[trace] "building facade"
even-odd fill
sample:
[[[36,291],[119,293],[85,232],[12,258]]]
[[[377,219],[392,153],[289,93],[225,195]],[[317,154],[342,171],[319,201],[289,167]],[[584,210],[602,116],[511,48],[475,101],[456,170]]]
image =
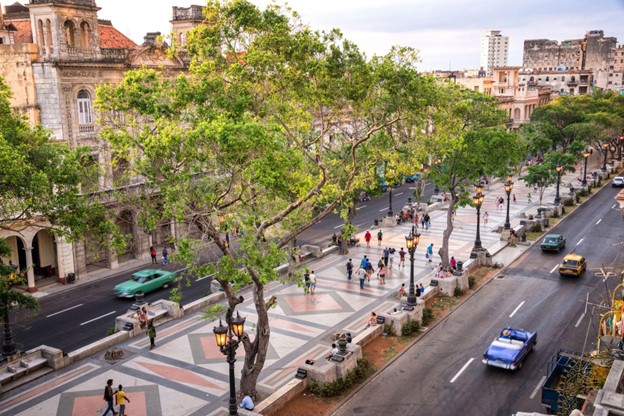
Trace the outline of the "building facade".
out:
[[[33,125],[39,124],[51,131],[56,140],[66,143],[71,147],[90,146],[93,150],[91,157],[93,162],[110,168],[100,176],[83,184],[83,192],[105,192],[113,188],[114,178],[121,176],[124,166],[110,167],[111,154],[97,141],[98,129],[93,104],[97,85],[101,83],[119,84],[127,70],[144,67],[160,69],[172,77],[187,69],[189,63],[183,57],[171,58],[166,53],[167,44],[157,40],[159,33],[147,34],[144,45],[138,45],[120,32],[108,21],[99,19],[95,0],[31,0],[26,6],[18,3],[6,7],[0,26],[0,54],[3,58],[0,62],[0,75],[6,79],[14,94],[12,105],[28,117]],[[111,200],[109,205],[123,234],[132,236],[125,252],[115,252],[105,247],[99,247],[88,234],[84,240],[71,245],[48,232],[49,226],[43,219],[20,225],[13,231],[1,231],[0,238],[5,238],[13,250],[11,262],[27,272],[29,291],[36,291],[38,280],[50,276],[62,279],[72,272],[79,278],[99,268],[116,268],[120,263],[148,257],[149,245],[164,244],[175,234],[175,223],[160,224],[156,230],[148,233],[137,225],[137,212],[128,207],[118,206]],[[178,39],[186,39],[186,32],[201,22],[202,7],[192,6],[188,8],[174,8],[172,28]]]
[[[502,36],[500,30],[489,30],[481,40],[480,67],[490,76],[494,67],[505,67],[508,63],[508,58],[509,38],[506,36]]]
[[[523,68],[528,69],[551,72],[559,70],[587,70],[592,71],[594,87],[604,89],[608,88],[609,75],[612,62],[612,56],[617,45],[617,39],[613,37],[605,37],[603,30],[593,30],[586,33],[583,39],[566,40],[561,42],[545,39],[525,40],[523,54]]]
[[[546,87],[551,88],[553,95],[565,96],[566,95],[581,95],[590,94],[593,83],[593,72],[589,70],[575,70],[547,71],[521,70],[520,75],[520,82],[531,87],[535,87],[542,88]]]

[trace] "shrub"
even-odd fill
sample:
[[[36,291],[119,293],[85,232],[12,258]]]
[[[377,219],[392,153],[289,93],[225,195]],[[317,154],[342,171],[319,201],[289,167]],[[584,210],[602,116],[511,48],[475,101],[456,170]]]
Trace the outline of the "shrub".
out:
[[[423,309],[422,325],[428,325],[434,318],[434,314],[432,309],[428,307],[427,307]]]
[[[120,332],[114,327],[110,328],[108,328],[106,332],[106,336],[109,336],[114,334],[118,332]]]
[[[420,330],[420,323],[414,320],[410,320],[402,326],[402,335],[405,336],[409,336],[419,332]]]
[[[476,281],[475,277],[473,276],[469,276],[468,281],[469,288],[471,288],[475,285]]]
[[[569,207],[574,206],[574,199],[572,198],[566,198],[564,201],[563,205]]]
[[[557,211],[559,210],[555,210],[551,212],[553,213],[552,214],[551,217],[554,218],[559,218],[560,216],[559,212]]]
[[[538,233],[542,231],[542,227],[541,223],[537,222],[538,223],[534,223],[529,230],[531,232],[536,232]]]
[[[463,290],[458,286],[456,286],[454,290],[454,296],[457,297],[461,297],[463,294]]]
[[[346,391],[355,385],[365,380],[373,374],[376,370],[370,361],[359,359],[356,366],[344,379],[341,378],[333,382],[325,383],[312,382],[310,385],[310,391],[317,396],[326,397],[334,397],[339,395]]]
[[[384,333],[389,336],[396,336],[396,335],[393,324],[387,323],[385,324],[384,325]]]

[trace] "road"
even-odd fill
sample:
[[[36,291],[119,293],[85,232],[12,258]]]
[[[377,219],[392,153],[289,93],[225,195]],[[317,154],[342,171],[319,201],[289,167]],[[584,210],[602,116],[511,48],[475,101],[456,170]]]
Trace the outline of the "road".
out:
[[[607,298],[603,279],[594,275],[602,267],[618,264],[622,253],[620,242],[624,236],[620,212],[613,199],[617,191],[608,186],[554,228],[553,232],[564,233],[568,242],[566,249],[560,255],[540,253],[536,244],[504,271],[501,279],[494,279],[432,329],[351,397],[335,412],[334,416],[387,414],[398,415],[510,415],[516,411],[535,412],[542,411],[540,389],[549,359],[560,347],[583,352],[595,347],[600,308],[586,306],[586,299],[595,304],[605,303]],[[537,349],[528,357],[520,371],[512,372],[486,366],[481,363],[482,354],[494,337],[507,325],[521,327],[538,332]],[[561,278],[556,269],[563,255],[573,251],[588,258],[588,271],[582,278]],[[618,279],[610,279],[607,284],[615,286]]]
[[[35,316],[26,311],[16,311],[12,317],[14,338],[18,343],[19,350],[26,350],[42,345],[48,345],[69,352],[105,337],[108,331],[115,327],[115,317],[127,311],[133,301],[114,298],[113,287],[129,278],[131,272],[126,272],[85,285],[77,286],[57,294],[44,297],[40,301],[40,312]],[[332,234],[338,231],[343,222],[337,214],[331,214],[299,237],[299,244],[315,244],[323,246],[328,245]],[[387,192],[378,197],[360,204],[356,218],[356,223],[361,230],[373,223],[375,218],[387,216],[389,193]],[[207,295],[210,288],[210,278],[193,282],[191,286],[182,285],[182,295],[185,303],[191,302]],[[398,213],[413,192],[414,184],[405,184],[393,190],[393,206]],[[160,290],[146,295],[144,301],[151,302],[169,297],[169,290]],[[433,193],[433,186],[427,186],[425,195],[426,199]],[[169,266],[167,270],[174,270],[173,266]]]

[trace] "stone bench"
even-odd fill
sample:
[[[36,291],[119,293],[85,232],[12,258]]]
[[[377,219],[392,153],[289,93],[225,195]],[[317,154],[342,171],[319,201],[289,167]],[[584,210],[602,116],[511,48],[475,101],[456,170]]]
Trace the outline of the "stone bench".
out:
[[[48,362],[47,358],[43,357],[41,351],[37,351],[37,352],[27,355],[21,359],[6,364],[0,367],[0,386],[27,374],[46,366]]]

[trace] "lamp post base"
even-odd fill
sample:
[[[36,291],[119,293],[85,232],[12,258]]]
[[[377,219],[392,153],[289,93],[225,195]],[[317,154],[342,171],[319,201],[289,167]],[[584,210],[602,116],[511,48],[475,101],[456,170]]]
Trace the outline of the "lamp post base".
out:
[[[556,205],[560,205],[561,203],[561,199],[559,198],[555,198],[554,200],[554,204]]]
[[[470,256],[471,259],[475,259],[479,257],[480,255],[484,255],[486,257],[491,257],[491,255],[488,251],[488,250],[483,247],[473,247]]]
[[[412,307],[413,308],[417,303],[417,299],[415,295],[408,295],[407,300],[406,306],[408,307]]]

